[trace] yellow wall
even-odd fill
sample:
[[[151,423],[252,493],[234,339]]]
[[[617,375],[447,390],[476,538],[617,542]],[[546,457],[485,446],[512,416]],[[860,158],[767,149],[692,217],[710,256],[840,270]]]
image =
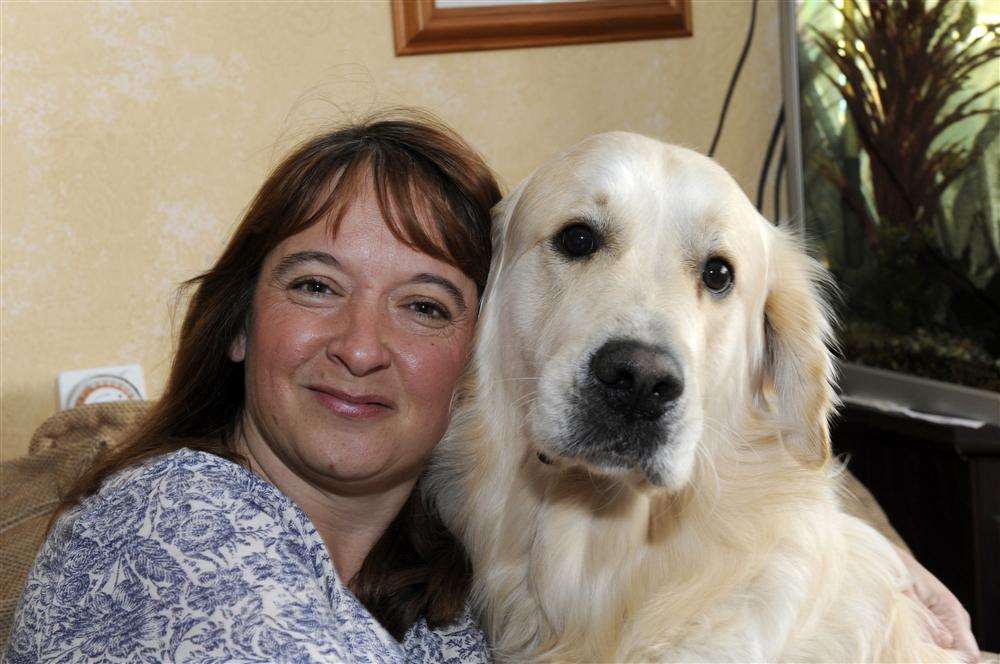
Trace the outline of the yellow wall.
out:
[[[2,188],[2,433],[0,453],[5,459],[25,452],[31,432],[56,409],[55,375],[64,370],[139,362],[154,397],[162,386],[169,364],[175,286],[210,264],[270,167],[289,146],[323,126],[387,105],[406,104],[430,108],[480,149],[509,187],[550,154],[591,133],[615,128],[637,131],[703,150],[708,148],[728,80],[741,47],[749,19],[750,3],[736,0],[693,0],[693,38],[395,58],[388,2],[268,3],[3,3],[2,12],[3,63]],[[780,100],[777,8],[773,2],[761,3],[755,41],[737,91],[717,156],[751,192]]]

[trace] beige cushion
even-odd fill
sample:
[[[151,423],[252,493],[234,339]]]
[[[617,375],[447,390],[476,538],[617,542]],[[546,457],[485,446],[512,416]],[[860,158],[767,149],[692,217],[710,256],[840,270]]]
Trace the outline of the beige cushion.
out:
[[[42,424],[31,440],[28,456],[0,463],[0,652],[6,642],[15,610],[28,573],[45,535],[49,519],[61,496],[78,476],[107,450],[119,442],[130,427],[149,407],[149,402],[112,402],[86,406],[58,413]]]

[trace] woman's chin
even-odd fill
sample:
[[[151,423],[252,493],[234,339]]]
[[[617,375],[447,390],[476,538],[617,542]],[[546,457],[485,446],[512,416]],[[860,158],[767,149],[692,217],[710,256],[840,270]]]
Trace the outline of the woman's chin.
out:
[[[332,455],[321,455],[315,459],[306,459],[314,481],[336,494],[349,495],[383,492],[395,486],[403,485],[410,486],[422,470],[426,460],[412,460],[402,459],[391,450],[382,449],[370,450],[347,449]]]

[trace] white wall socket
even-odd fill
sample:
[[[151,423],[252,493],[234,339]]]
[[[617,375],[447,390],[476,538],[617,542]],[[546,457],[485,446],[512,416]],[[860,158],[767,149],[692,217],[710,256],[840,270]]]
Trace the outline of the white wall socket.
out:
[[[112,401],[143,400],[147,397],[142,367],[136,363],[122,366],[105,367],[62,372],[58,375],[59,408],[65,410],[88,404]]]

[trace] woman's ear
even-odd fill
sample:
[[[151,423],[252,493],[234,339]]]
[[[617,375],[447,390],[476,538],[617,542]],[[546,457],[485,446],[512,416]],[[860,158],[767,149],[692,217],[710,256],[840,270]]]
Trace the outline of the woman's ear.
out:
[[[230,345],[228,352],[229,359],[234,362],[237,363],[244,361],[246,354],[246,336],[245,332],[241,332],[233,340]]]
[[[764,349],[759,386],[763,400],[769,405],[772,416],[776,417],[786,445],[793,456],[810,465],[822,465],[832,457],[828,419],[838,401],[834,388],[835,378],[833,359],[828,345],[833,342],[832,313],[824,298],[824,288],[833,288],[832,277],[819,263],[807,255],[800,242],[784,230],[775,228],[770,250],[768,273],[768,291],[764,308]]]

